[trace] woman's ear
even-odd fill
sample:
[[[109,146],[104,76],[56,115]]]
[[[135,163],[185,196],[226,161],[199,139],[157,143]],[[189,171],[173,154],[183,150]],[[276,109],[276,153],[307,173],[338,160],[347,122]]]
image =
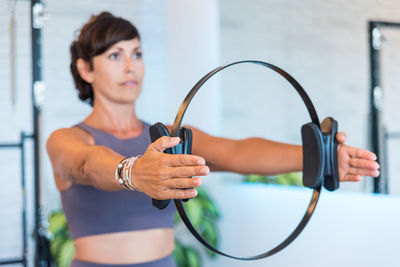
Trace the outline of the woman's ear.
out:
[[[85,81],[90,84],[93,82],[93,71],[92,71],[89,63],[81,58],[79,58],[76,63],[79,74],[82,78]]]

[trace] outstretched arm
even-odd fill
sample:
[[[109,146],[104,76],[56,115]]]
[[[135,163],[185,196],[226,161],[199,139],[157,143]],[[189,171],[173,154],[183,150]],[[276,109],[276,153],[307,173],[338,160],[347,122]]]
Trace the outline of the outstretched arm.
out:
[[[112,191],[124,189],[117,183],[114,177],[117,166],[121,160],[125,158],[108,148],[103,146],[94,145],[91,137],[86,132],[76,127],[72,128],[57,130],[50,137],[47,142],[47,150],[52,163],[56,181],[60,190],[65,190],[73,183],[87,185],[91,185],[103,190]],[[162,152],[167,148],[175,146],[179,143],[179,138],[162,137],[150,145],[143,156],[134,163],[132,170],[132,181],[135,187],[139,190],[154,198],[161,199],[170,199],[189,198],[194,197],[198,192],[194,189],[190,189],[201,185],[201,178],[187,178],[208,174],[209,170],[205,164],[205,160],[199,156],[189,155],[169,155]]]
[[[248,138],[240,140],[235,140],[211,136],[198,129],[191,127],[193,134],[193,153],[203,157],[207,160],[207,164],[212,171],[228,171],[246,174],[254,174],[271,175],[302,170],[302,147],[298,145],[292,145],[273,141],[261,138]],[[338,148],[339,166],[339,173],[340,181],[357,181],[361,180],[362,176],[370,176],[375,177],[379,175],[379,166],[376,162],[376,156],[372,152],[362,149],[348,146],[344,144],[347,136],[343,133],[338,133],[337,137],[339,144]]]

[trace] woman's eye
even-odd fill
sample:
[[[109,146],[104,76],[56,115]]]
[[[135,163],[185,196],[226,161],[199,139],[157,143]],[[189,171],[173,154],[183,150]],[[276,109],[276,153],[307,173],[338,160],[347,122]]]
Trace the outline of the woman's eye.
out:
[[[109,55],[109,58],[112,60],[118,60],[120,56],[119,57],[119,53],[113,53]]]
[[[141,59],[142,57],[142,52],[137,52],[133,54],[133,58],[136,59]]]

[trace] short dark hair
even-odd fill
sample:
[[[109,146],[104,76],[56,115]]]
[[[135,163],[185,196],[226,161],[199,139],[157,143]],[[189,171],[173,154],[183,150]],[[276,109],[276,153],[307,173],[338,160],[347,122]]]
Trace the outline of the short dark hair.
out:
[[[100,14],[92,16],[88,22],[81,28],[78,38],[72,42],[70,46],[71,60],[70,68],[74,81],[76,87],[79,92],[79,98],[93,106],[94,98],[93,88],[90,84],[83,80],[78,71],[76,63],[79,57],[89,63],[91,70],[93,66],[92,58],[103,53],[118,41],[129,40],[136,38],[140,39],[138,31],[134,25],[128,21],[120,17],[116,17],[108,12],[101,12]]]

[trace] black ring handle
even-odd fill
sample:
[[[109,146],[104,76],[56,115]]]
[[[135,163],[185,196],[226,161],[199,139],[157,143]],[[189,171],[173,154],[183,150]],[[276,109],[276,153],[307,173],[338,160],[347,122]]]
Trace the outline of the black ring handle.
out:
[[[287,80],[297,91],[305,104],[312,121],[314,123],[320,128],[320,123],[315,109],[310,99],[302,87],[293,77],[283,70],[271,64],[265,62],[253,60],[244,60],[221,66],[206,74],[203,78],[198,81],[188,94],[181,105],[176,116],[172,129],[171,136],[173,137],[177,136],[185,113],[190,103],[194,96],[203,84],[210,78],[220,71],[231,66],[244,63],[250,63],[260,65],[271,69],[279,74]],[[255,256],[245,257],[239,257],[227,254],[216,249],[201,237],[191,223],[185,211],[181,200],[177,199],[174,200],[175,205],[182,220],[191,233],[195,236],[197,240],[210,250],[218,254],[231,258],[241,260],[253,260],[265,258],[277,253],[289,245],[300,234],[307,224],[311,217],[317,205],[321,190],[321,186],[313,190],[313,194],[305,214],[293,232],[281,243],[272,249],[264,253]]]

